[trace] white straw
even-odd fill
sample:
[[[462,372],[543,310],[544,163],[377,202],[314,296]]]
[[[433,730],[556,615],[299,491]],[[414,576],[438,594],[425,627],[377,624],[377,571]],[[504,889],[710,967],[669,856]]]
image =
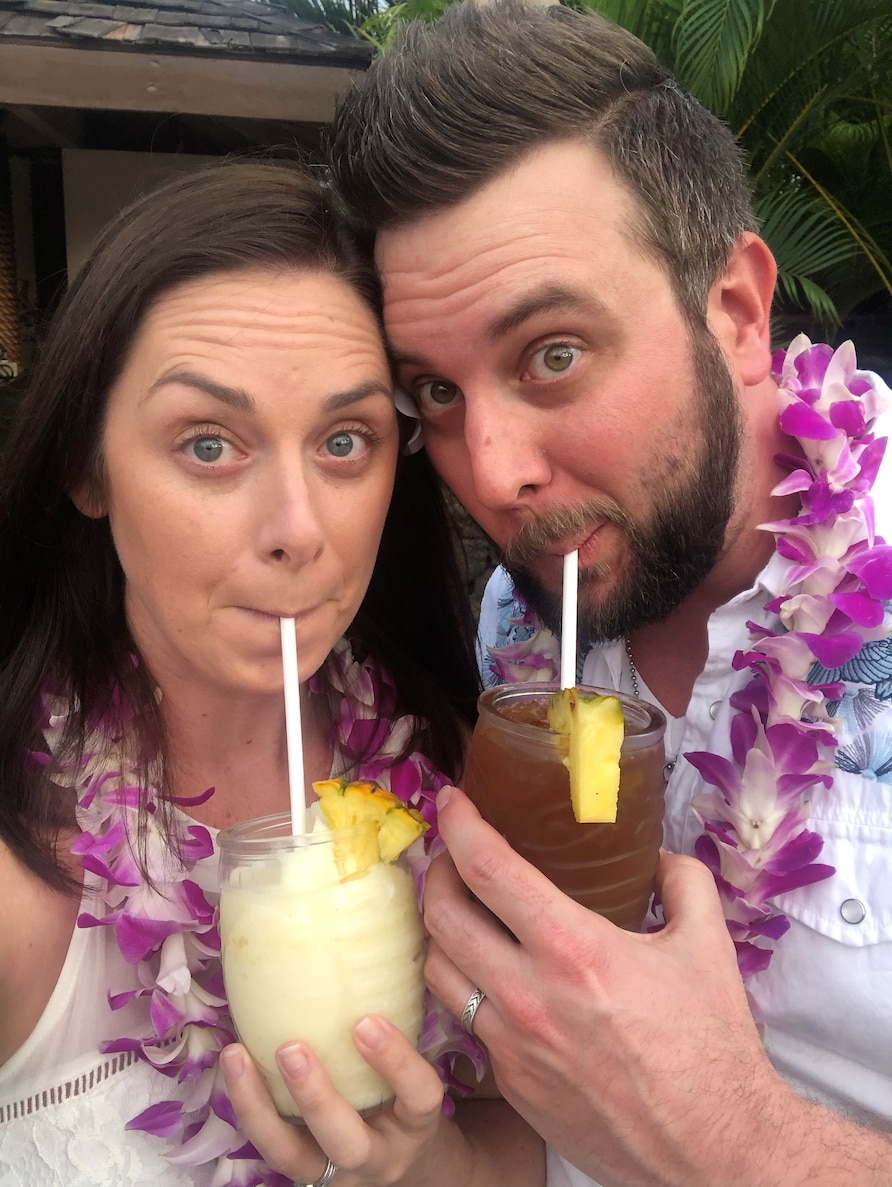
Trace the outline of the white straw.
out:
[[[288,764],[292,834],[296,836],[305,833],[305,799],[300,697],[295,622],[293,618],[282,617],[280,623],[284,686],[286,730],[286,743]]]
[[[577,647],[578,556],[578,549],[564,555],[563,566],[562,612],[561,625],[561,688],[569,688],[575,686],[576,680]]]

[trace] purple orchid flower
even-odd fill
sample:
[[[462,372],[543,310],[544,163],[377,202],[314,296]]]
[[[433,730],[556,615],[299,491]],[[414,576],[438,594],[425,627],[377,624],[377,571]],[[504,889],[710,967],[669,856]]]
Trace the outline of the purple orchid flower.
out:
[[[530,639],[498,648],[488,647],[491,669],[502,682],[548,682],[556,679],[560,664],[560,654],[559,645],[553,633],[545,628],[539,627]]]

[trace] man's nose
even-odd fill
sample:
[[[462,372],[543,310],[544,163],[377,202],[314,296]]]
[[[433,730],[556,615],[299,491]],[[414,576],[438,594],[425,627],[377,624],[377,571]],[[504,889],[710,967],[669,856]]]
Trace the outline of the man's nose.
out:
[[[487,393],[476,396],[466,397],[464,435],[476,497],[487,509],[495,511],[518,506],[528,501],[552,479],[551,467],[541,446],[533,413],[518,401],[501,398],[496,394]]]

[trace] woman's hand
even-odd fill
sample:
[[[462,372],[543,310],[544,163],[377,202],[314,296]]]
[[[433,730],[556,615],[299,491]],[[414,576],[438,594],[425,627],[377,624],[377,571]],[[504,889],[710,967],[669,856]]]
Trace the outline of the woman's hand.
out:
[[[311,1047],[302,1041],[285,1044],[276,1051],[277,1066],[307,1125],[298,1127],[280,1118],[253,1062],[241,1045],[233,1044],[222,1052],[221,1062],[229,1093],[243,1132],[270,1167],[300,1183],[312,1183],[322,1175],[329,1158],[339,1168],[331,1187],[384,1187],[411,1183],[413,1187],[447,1181],[428,1173],[440,1127],[447,1124],[442,1113],[443,1086],[435,1069],[414,1049],[397,1028],[383,1018],[372,1015],[361,1020],[353,1030],[354,1041],[361,1055],[395,1091],[395,1102],[365,1121],[335,1089]]]

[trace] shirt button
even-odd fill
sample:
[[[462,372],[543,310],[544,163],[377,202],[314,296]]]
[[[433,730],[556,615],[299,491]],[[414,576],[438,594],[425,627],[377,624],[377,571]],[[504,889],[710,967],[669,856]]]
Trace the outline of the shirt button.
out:
[[[850,924],[860,924],[866,916],[867,912],[866,908],[862,902],[854,898],[850,898],[843,901],[840,907],[840,914],[845,921]]]
[[[709,717],[714,721],[721,705],[721,701],[714,701],[709,707]]]
[[[664,779],[668,780],[673,771],[677,761],[673,759],[666,762],[663,769]]]

